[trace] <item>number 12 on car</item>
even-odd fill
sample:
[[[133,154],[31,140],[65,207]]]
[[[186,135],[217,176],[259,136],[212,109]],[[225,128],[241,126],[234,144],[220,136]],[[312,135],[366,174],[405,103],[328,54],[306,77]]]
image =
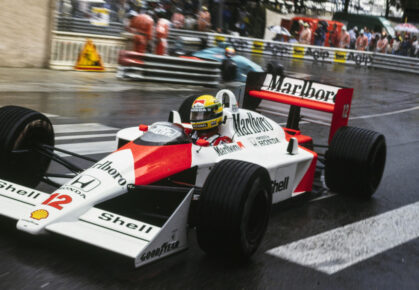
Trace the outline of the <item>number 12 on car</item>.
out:
[[[72,198],[70,196],[66,195],[61,195],[58,193],[54,193],[46,200],[42,203],[42,204],[51,206],[59,210],[63,209],[63,206],[61,205],[67,204],[72,202]]]

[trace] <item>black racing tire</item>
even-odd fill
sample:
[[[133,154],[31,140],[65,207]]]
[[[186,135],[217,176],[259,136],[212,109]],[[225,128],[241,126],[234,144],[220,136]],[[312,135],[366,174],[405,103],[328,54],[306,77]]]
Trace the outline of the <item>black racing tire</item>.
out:
[[[353,127],[341,127],[335,134],[326,153],[325,172],[325,181],[327,186],[334,192],[348,194],[366,198],[371,197],[379,186],[384,170],[386,158],[386,146],[385,137],[381,134],[377,132],[365,129]]]
[[[44,144],[54,146],[54,134],[53,127],[49,119],[42,114],[33,110],[16,106],[5,106],[0,109],[0,178],[26,186],[31,187],[36,187],[41,180],[49,166],[51,159],[34,150],[24,153],[13,153],[13,151],[34,149],[39,144]]]
[[[194,95],[190,95],[192,96],[189,96],[183,101],[178,110],[178,112],[181,118],[181,121],[185,123],[190,123],[190,114],[192,105],[195,100],[198,96]]]
[[[271,74],[280,75],[284,75],[284,69],[283,65],[279,62],[275,61],[272,61],[268,63],[266,68],[266,72]]]
[[[232,81],[236,78],[237,66],[231,59],[224,59],[221,66],[222,77],[223,81],[229,82],[227,81]]]
[[[200,248],[208,254],[216,256],[220,255],[243,259],[249,258],[258,248],[266,230],[272,205],[271,182],[267,170],[255,164],[236,160],[223,160],[213,168],[204,184],[199,200],[197,224],[197,238]]]

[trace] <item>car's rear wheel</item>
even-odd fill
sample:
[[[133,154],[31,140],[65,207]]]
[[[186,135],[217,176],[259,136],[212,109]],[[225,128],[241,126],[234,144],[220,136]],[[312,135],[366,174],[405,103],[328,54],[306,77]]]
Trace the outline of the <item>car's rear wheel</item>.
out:
[[[237,66],[231,59],[224,59],[222,63],[221,69],[222,73],[222,77],[223,81],[232,81],[236,78]]]
[[[238,258],[248,258],[256,251],[262,239],[267,227],[271,207],[272,199],[269,174],[264,168],[251,163],[234,160],[223,160],[212,169],[203,187],[199,202],[199,213],[197,225],[197,239],[202,250],[209,254],[222,255]]]
[[[266,68],[267,73],[279,75],[284,75],[284,70],[283,66],[280,62],[276,61],[273,61],[269,62]]]
[[[54,134],[52,125],[49,119],[42,114],[33,110],[16,106],[5,106],[0,109],[0,178],[31,187],[35,187],[40,182],[46,171],[50,163],[50,158],[43,155],[35,150],[39,144],[54,145]]]
[[[342,193],[360,196],[366,198],[371,196],[376,190],[381,180],[385,166],[386,154],[386,144],[384,136],[381,134],[370,130],[353,127],[341,127],[335,134],[326,153],[325,176],[326,185],[334,192]]]

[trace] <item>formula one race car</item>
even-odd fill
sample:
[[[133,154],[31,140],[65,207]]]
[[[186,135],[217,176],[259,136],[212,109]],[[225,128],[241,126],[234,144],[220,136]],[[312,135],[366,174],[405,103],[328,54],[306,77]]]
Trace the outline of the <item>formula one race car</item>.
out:
[[[199,60],[217,61],[222,63],[221,67],[222,77],[223,81],[231,81],[246,82],[246,79],[249,72],[264,72],[263,68],[249,59],[243,56],[239,55],[234,55],[230,57],[226,57],[226,48],[233,46],[227,42],[220,42],[217,47],[213,47],[204,49],[196,52],[191,53],[190,56],[183,56],[181,57]],[[282,65],[274,61],[272,61],[267,64],[266,70],[268,73],[283,74],[283,69]]]
[[[57,233],[133,258],[136,266],[141,266],[187,248],[187,230],[191,227],[196,228],[198,244],[208,254],[221,254],[238,258],[249,257],[256,251],[267,228],[271,205],[312,190],[317,168],[324,168],[326,185],[334,192],[369,197],[375,192],[380,182],[385,164],[386,147],[384,136],[373,131],[347,126],[353,89],[344,88],[303,80],[263,73],[249,73],[245,95],[239,99],[244,108],[239,108],[235,95],[230,90],[221,90],[215,97],[224,104],[224,120],[219,132],[230,137],[233,143],[211,146],[206,141],[194,144],[184,129],[191,127],[187,122],[188,115],[185,104],[180,113],[172,111],[168,121],[121,130],[117,135],[117,150],[98,161],[54,147],[53,127],[47,117],[35,111],[21,107],[9,106],[0,108],[0,214],[17,220],[17,228],[30,234]],[[317,110],[331,115],[329,121],[331,125],[328,149],[324,159],[313,150],[314,145],[310,136],[302,135],[298,128],[298,120],[307,113],[301,110]],[[259,110],[280,113],[284,104],[291,105],[287,128],[282,128],[278,123],[252,110]],[[59,151],[92,161],[92,165],[84,171],[69,159],[59,157],[54,151]],[[67,167],[73,174],[46,173],[51,159]],[[50,194],[34,189],[41,180],[56,187]],[[61,185],[54,182],[52,177],[68,177],[69,181]],[[310,118],[325,118],[313,114]]]

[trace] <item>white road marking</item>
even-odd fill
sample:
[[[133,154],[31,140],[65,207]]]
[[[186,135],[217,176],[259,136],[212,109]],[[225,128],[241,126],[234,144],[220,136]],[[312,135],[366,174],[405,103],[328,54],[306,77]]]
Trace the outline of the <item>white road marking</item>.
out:
[[[51,282],[46,282],[48,283],[44,283],[43,286],[42,284],[40,288],[43,288],[49,285],[50,283]]]
[[[46,117],[51,118],[60,117],[58,115],[45,113],[41,113],[44,114]]]
[[[54,125],[54,132],[57,133],[69,133],[82,132],[86,132],[103,131],[118,130],[117,128],[111,127],[97,123],[83,123],[79,124],[70,124],[58,125]]]
[[[419,106],[414,107],[410,108],[394,111],[393,111],[385,113],[376,114],[360,116],[351,117],[350,119],[352,120],[355,119],[365,119],[369,118],[385,116],[390,115],[402,113],[419,109]]]
[[[65,136],[61,136],[55,137],[55,140],[67,140],[84,139],[96,138],[105,137],[114,137],[117,135],[114,133],[110,134],[101,134],[83,135],[77,135]]]
[[[79,143],[63,144],[57,145],[57,147],[62,149],[82,155],[88,155],[95,154],[108,153],[112,152],[116,150],[116,142],[114,141],[103,141],[101,142],[89,142]],[[64,157],[70,156],[70,155],[63,153],[59,152],[56,152],[59,156]]]
[[[349,225],[341,227],[304,239],[271,249],[267,253],[274,256],[305,266],[309,267],[328,274],[333,274],[346,268],[419,237],[419,202],[411,204]]]

